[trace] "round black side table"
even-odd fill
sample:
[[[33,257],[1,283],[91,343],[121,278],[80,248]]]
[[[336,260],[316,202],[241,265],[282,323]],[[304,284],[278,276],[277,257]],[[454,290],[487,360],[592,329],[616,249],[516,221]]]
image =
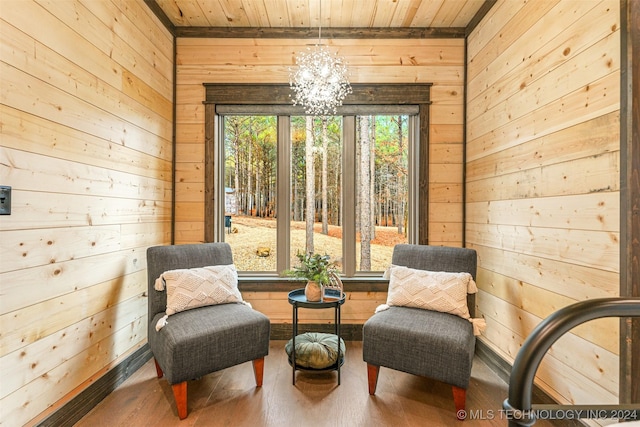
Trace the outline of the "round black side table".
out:
[[[346,295],[337,290],[327,289],[323,290],[323,301],[313,302],[307,300],[303,288],[289,292],[288,297],[288,301],[293,307],[293,321],[292,354],[289,362],[293,368],[292,377],[293,386],[295,385],[296,377],[296,370],[302,370],[314,372],[321,372],[337,370],[338,382],[340,386],[340,366],[344,363],[344,359],[341,355],[340,344],[340,310],[346,299]],[[337,337],[337,353],[338,355],[336,363],[324,369],[314,369],[297,366],[295,354],[295,341],[298,334],[298,308],[321,309],[334,308],[334,316],[335,334]]]

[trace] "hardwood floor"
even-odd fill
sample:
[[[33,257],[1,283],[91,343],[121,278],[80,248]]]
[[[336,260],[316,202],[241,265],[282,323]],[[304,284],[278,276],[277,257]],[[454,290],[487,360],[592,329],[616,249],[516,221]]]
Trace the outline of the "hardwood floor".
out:
[[[479,359],[474,360],[471,383],[467,393],[467,411],[471,414],[464,423],[456,420],[451,387],[445,384],[381,367],[376,396],[368,396],[366,365],[362,359],[362,342],[347,342],[346,361],[341,371],[341,386],[337,385],[337,372],[314,374],[298,371],[296,375],[296,386],[292,385],[292,370],[288,363],[284,350],[285,341],[271,341],[270,353],[265,360],[264,385],[256,389],[251,362],[218,372],[188,383],[188,417],[182,421],[178,419],[171,388],[165,379],[157,379],[153,360],[149,361],[75,425],[76,427],[115,426],[252,426],[296,427],[303,426],[367,426],[458,426],[463,427],[486,426],[506,426],[507,422],[500,412],[502,403],[507,394],[507,385]],[[549,427],[551,423],[539,420],[535,426]]]

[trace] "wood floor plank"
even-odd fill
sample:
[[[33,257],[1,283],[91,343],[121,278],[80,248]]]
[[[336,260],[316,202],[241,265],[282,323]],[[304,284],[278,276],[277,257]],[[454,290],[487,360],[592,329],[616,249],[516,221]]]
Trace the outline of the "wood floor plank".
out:
[[[368,395],[367,368],[362,359],[362,342],[347,342],[346,361],[341,370],[341,384],[337,385],[337,372],[321,373],[296,372],[296,385],[292,385],[292,369],[288,363],[284,349],[285,341],[271,341],[269,354],[265,359],[264,382],[262,387],[256,387],[251,362],[210,374],[198,380],[188,382],[188,418],[179,421],[171,388],[165,379],[157,379],[153,359],[148,362],[76,424],[76,427],[114,426],[193,427],[219,426],[240,427],[297,427],[301,426],[324,427],[415,426],[446,427],[451,426],[468,427],[503,426],[507,423],[500,413],[502,402],[507,396],[508,386],[477,357],[474,361],[471,381],[467,394],[467,410],[475,415],[463,422],[456,419],[451,386],[428,379],[381,367],[376,395]],[[550,427],[551,422],[539,420],[536,427]]]

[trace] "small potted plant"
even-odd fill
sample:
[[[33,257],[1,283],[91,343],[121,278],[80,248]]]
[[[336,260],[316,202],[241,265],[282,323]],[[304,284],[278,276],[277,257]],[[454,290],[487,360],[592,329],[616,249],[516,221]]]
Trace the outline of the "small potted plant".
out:
[[[300,262],[300,265],[283,273],[288,276],[308,280],[305,289],[305,295],[308,301],[322,301],[323,290],[323,286],[328,285],[331,280],[331,275],[337,272],[338,268],[335,263],[331,262],[329,255],[311,254],[303,254],[299,253],[296,255]]]

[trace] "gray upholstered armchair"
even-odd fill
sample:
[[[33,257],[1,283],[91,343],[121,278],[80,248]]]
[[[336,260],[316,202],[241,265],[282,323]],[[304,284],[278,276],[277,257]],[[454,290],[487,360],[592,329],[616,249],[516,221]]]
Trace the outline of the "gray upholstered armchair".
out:
[[[147,251],[148,289],[148,341],[155,360],[158,378],[165,376],[172,387],[179,419],[187,418],[187,381],[199,378],[209,373],[252,360],[257,387],[262,386],[264,363],[264,357],[269,353],[270,322],[266,316],[241,303],[231,303],[212,305],[184,310],[171,315],[164,326],[156,331],[156,326],[167,310],[167,291],[158,291],[154,285],[159,276],[169,270],[198,268],[202,267],[228,265],[233,263],[230,246],[226,242],[182,245],[149,247]]]
[[[363,325],[363,359],[367,363],[369,390],[370,395],[375,394],[380,366],[413,374],[432,378],[452,385],[454,401],[457,412],[465,408],[466,390],[469,384],[475,347],[475,338],[472,323],[468,320],[453,314],[401,306],[391,306],[389,309],[376,313]],[[397,245],[393,250],[392,265],[408,267],[412,269],[458,273],[463,272],[469,273],[475,281],[477,261],[476,251],[471,249],[420,245]],[[473,299],[468,306],[472,317],[474,304]]]

